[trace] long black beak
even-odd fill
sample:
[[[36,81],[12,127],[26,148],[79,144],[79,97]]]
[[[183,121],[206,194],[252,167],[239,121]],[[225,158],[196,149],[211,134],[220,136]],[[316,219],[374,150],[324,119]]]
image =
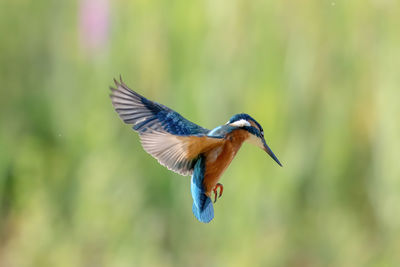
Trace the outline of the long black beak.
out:
[[[264,139],[263,141],[264,147],[264,149],[271,157],[275,161],[282,167],[282,165],[278,159],[266,143]]]

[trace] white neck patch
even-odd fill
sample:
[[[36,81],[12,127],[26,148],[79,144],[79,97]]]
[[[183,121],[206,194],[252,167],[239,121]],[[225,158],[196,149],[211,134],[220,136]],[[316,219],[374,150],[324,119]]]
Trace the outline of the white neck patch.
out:
[[[247,126],[251,126],[251,125],[248,121],[244,119],[240,119],[240,120],[234,122],[229,124],[229,125],[239,127]]]

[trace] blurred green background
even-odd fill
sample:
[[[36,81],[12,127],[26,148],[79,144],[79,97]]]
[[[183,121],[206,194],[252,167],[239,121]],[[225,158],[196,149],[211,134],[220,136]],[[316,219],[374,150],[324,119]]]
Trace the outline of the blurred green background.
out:
[[[0,267],[29,266],[399,266],[400,257],[400,3],[394,0],[340,1],[180,0],[95,1],[3,0],[0,5]],[[173,108],[189,119],[207,128],[225,123],[233,114],[247,112],[263,125],[267,141],[285,167],[280,167],[258,148],[245,144],[221,179],[225,188],[224,195],[215,205],[215,219],[209,224],[200,224],[191,212],[190,179],[168,171],[142,150],[137,134],[121,122],[111,105],[108,87],[120,73],[128,85],[149,98]]]

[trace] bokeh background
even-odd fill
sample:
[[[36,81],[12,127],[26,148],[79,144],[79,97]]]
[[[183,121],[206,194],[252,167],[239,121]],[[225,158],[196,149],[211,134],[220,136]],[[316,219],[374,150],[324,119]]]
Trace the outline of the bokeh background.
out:
[[[292,266],[400,266],[400,2],[395,0],[307,1],[220,0],[168,1],[154,0],[112,1],[102,0],[54,1],[2,0],[0,8],[0,266]],[[149,98],[173,108],[189,119],[207,128],[223,124],[235,113],[248,112],[263,125],[267,141],[284,165],[282,169],[261,150],[246,143],[221,179],[225,189],[223,197],[215,204],[215,219],[209,224],[198,223],[191,212],[190,178],[177,175],[162,167],[141,148],[137,135],[121,122],[111,105],[108,88],[120,73],[128,85]]]

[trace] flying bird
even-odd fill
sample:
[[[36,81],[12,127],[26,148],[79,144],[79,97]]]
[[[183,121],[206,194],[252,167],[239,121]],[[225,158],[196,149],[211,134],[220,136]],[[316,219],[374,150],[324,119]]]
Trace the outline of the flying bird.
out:
[[[130,125],[139,135],[144,150],[157,159],[160,164],[177,173],[184,176],[191,175],[191,194],[193,199],[192,212],[200,222],[209,223],[214,217],[214,211],[211,197],[214,197],[214,203],[223,194],[223,187],[219,180],[221,176],[233,159],[243,143],[247,141],[261,148],[267,153],[281,166],[280,162],[265,142],[263,129],[257,121],[247,114],[236,114],[225,124],[209,130],[189,121],[173,110],[161,104],[152,101],[131,90],[120,78],[120,82],[114,79],[115,88],[110,87],[111,91],[110,95],[114,108],[124,122]]]

